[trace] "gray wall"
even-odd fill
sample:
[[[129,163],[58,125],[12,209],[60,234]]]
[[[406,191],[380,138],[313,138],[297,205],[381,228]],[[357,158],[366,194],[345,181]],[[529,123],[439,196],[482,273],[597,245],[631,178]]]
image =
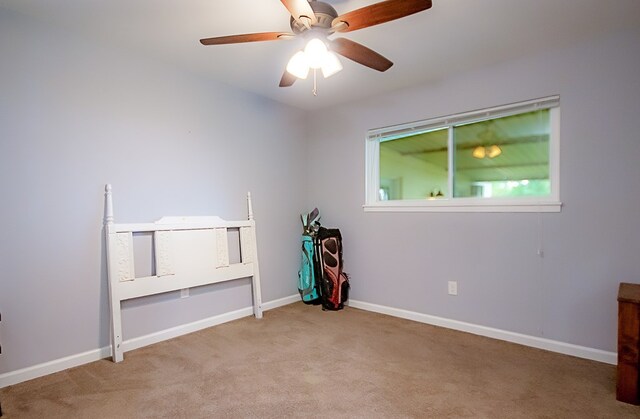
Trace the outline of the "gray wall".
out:
[[[310,119],[310,171],[323,176],[309,178],[311,192],[309,206],[318,205],[325,224],[341,227],[344,236],[346,270],[352,274],[352,299],[434,315],[609,351],[616,350],[616,296],[619,281],[640,282],[640,105],[640,31],[605,35],[590,42],[563,48],[450,77],[432,84],[318,112]],[[363,213],[365,134],[370,129],[552,95],[561,94],[561,188],[562,212],[553,214],[419,213]],[[459,296],[447,296],[447,280],[458,280]],[[544,259],[535,254],[539,245],[544,246]]]
[[[246,218],[246,190],[253,194],[265,302],[296,293],[295,272],[298,261],[299,226],[296,214],[304,210],[304,201],[305,171],[302,164],[306,149],[303,133],[303,113],[223,85],[199,79],[179,69],[78,39],[0,8],[0,219],[3,227],[0,242],[0,334],[2,341],[0,374],[108,345],[108,299],[102,231],[104,183],[113,183],[116,222],[147,222],[165,215],[219,215],[229,220]],[[249,281],[241,280],[236,284],[224,284],[198,291],[191,298],[181,299],[174,293],[129,304],[123,314],[124,339],[131,338],[251,305]]]

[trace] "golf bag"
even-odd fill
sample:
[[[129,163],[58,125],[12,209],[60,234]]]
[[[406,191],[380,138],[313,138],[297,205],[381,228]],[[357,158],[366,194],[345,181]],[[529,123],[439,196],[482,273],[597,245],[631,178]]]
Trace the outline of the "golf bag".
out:
[[[315,269],[315,277],[320,284],[320,300],[324,310],[341,310],[344,306],[344,302],[348,299],[348,295],[350,286],[347,274],[343,272],[342,245],[342,239],[339,229],[328,229],[320,226],[315,238],[315,257],[314,261]]]
[[[320,218],[317,208],[310,213],[301,216],[303,227],[303,233],[301,243],[301,266],[298,275],[298,290],[304,303],[311,304],[320,304],[320,291],[314,267],[314,259],[315,249],[314,242],[317,229],[320,224],[316,221]]]

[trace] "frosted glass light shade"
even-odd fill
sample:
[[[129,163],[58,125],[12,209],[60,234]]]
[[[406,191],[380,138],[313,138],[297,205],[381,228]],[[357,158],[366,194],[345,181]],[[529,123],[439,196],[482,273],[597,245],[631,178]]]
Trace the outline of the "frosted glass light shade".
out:
[[[298,51],[289,61],[286,68],[286,71],[298,78],[302,79],[306,79],[308,75],[309,71],[309,66],[308,61],[306,55],[303,51]]]
[[[487,156],[490,158],[494,158],[500,155],[502,152],[501,148],[497,145],[492,145],[487,148]]]
[[[322,72],[324,77],[327,78],[337,73],[343,69],[343,67],[336,54],[332,52],[328,51],[326,52],[324,61],[321,66]]]
[[[486,154],[485,149],[485,147],[481,146],[479,146],[473,149],[472,156],[475,158],[480,159],[484,158]]]
[[[315,69],[321,68],[324,61],[328,52],[327,48],[324,42],[319,39],[313,37],[307,44],[304,50],[307,60],[308,66]]]

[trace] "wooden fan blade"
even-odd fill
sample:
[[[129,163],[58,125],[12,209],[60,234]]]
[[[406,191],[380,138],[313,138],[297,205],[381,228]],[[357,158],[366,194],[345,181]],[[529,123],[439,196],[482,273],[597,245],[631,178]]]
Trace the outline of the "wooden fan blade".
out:
[[[276,32],[265,32],[263,33],[259,33],[225,36],[201,39],[200,43],[204,45],[213,45],[230,44],[264,41],[269,41],[283,39],[287,39],[295,35],[290,33]]]
[[[297,77],[285,70],[280,82],[279,87],[288,87],[294,84],[297,78]]]
[[[317,19],[313,10],[307,0],[281,0],[284,5],[288,10],[294,19],[304,24],[305,26],[310,27],[311,24],[317,24]]]
[[[387,0],[346,13],[335,18],[332,23],[332,27],[338,32],[348,32],[376,25],[400,18],[431,8],[432,4],[432,0]]]
[[[358,63],[381,72],[388,70],[393,64],[391,61],[374,51],[360,44],[345,38],[339,38],[330,42],[331,50],[341,55]]]

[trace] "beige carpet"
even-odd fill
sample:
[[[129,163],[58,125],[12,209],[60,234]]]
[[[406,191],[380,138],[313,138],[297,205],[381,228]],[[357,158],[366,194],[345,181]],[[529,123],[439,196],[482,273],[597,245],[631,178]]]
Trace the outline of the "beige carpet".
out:
[[[267,312],[263,320],[246,318],[127,353],[123,363],[117,364],[103,360],[0,390],[3,411],[7,418],[241,418],[245,417],[438,418],[640,418],[640,408],[615,401],[615,366],[607,365],[349,308],[339,312],[322,312],[320,308],[298,303]]]

